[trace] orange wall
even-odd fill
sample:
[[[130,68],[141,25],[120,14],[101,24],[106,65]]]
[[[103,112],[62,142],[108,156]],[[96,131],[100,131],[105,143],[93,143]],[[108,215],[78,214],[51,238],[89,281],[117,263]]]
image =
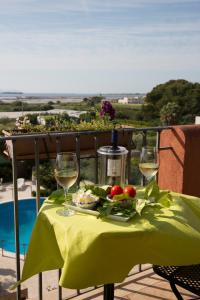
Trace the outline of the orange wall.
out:
[[[159,151],[159,167],[158,180],[159,186],[163,189],[168,189],[173,191],[196,196],[200,196],[200,125],[185,125],[183,126],[175,126],[170,130],[165,130],[161,132],[160,141],[160,147],[170,147],[170,149],[164,150],[165,149]]]

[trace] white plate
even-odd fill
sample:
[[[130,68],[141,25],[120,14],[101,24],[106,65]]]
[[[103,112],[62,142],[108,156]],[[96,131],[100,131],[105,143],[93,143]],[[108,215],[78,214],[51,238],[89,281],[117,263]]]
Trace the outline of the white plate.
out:
[[[74,210],[81,213],[92,215],[97,217],[98,215],[99,217],[99,212],[97,211],[92,210],[83,208],[76,206],[70,205],[66,205],[67,208]],[[130,217],[126,217],[117,215],[110,215],[106,216],[106,218],[112,220],[116,221],[125,222],[129,221],[136,213],[137,212],[133,212],[131,216]]]
[[[95,207],[95,206],[98,202],[99,201],[95,201],[90,203],[81,203],[76,201],[72,199],[73,204],[77,206],[78,207],[85,209],[91,209]]]

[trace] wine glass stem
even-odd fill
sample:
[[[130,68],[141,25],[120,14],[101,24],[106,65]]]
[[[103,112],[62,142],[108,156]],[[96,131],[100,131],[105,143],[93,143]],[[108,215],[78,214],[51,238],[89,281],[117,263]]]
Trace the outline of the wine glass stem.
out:
[[[67,198],[68,188],[66,187],[63,188],[64,192],[65,199],[65,203],[67,206]]]

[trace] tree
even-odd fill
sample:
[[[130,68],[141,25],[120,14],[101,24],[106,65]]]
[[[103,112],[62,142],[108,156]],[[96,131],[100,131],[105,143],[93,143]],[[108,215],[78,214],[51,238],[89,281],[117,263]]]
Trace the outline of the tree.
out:
[[[188,123],[194,122],[195,115],[200,114],[200,84],[187,81],[183,79],[176,80],[171,80],[163,84],[160,84],[153,88],[151,92],[147,94],[145,100],[146,104],[143,108],[144,119],[155,118],[161,117],[162,121],[167,117],[168,112],[170,112],[171,116],[170,122],[183,123],[187,122]],[[175,114],[179,113],[178,114],[179,118],[175,117],[174,119],[172,118],[173,110],[175,110]],[[169,105],[168,103],[174,103]]]
[[[179,116],[180,110],[180,109],[179,105],[173,102],[168,102],[160,111],[160,119],[163,125],[173,125],[178,123]]]
[[[21,107],[23,104],[23,102],[19,100],[17,100],[13,102],[13,105],[17,107]]]
[[[48,104],[43,104],[40,106],[40,110],[46,110],[44,111],[51,110],[54,108],[51,104],[50,104],[46,103]]]
[[[93,97],[85,98],[83,99],[83,103],[84,102],[89,106],[90,106],[94,107],[96,104],[101,103],[101,102],[103,98],[102,96],[91,96]]]

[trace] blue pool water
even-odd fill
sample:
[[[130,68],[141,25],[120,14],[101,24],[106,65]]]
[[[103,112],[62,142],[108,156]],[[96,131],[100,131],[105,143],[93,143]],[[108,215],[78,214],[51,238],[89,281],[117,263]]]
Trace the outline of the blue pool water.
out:
[[[24,255],[24,251],[27,251],[27,247],[29,242],[36,216],[36,201],[34,197],[30,199],[22,200],[19,201],[19,223],[20,245],[20,253]],[[3,241],[3,247],[6,251],[15,252],[15,248],[14,227],[14,212],[13,201],[9,202],[0,204],[0,249],[2,246],[2,239]],[[41,203],[45,200],[43,199],[45,198],[41,199]]]

